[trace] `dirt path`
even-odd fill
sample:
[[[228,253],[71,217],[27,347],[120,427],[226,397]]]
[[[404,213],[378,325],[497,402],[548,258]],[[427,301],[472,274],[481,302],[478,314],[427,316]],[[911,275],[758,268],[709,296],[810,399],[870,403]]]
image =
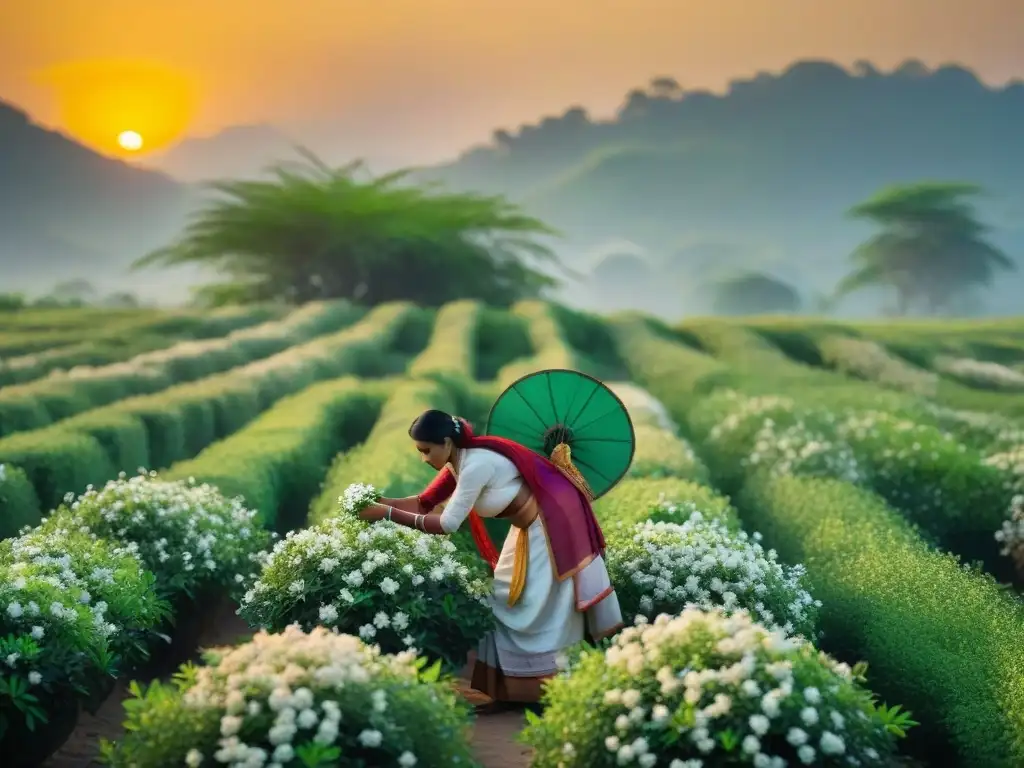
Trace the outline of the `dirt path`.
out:
[[[95,759],[98,754],[100,739],[117,740],[123,732],[121,725],[124,713],[122,702],[129,697],[126,683],[119,682],[115,689],[95,715],[83,713],[74,732],[62,747],[41,768],[100,768]],[[516,736],[525,724],[524,716],[520,711],[478,716],[473,731],[473,742],[478,759],[485,768],[528,768],[530,751],[516,742]],[[251,631],[229,606],[220,606],[215,621],[211,621],[208,630],[201,636],[200,647],[234,644],[251,635]]]

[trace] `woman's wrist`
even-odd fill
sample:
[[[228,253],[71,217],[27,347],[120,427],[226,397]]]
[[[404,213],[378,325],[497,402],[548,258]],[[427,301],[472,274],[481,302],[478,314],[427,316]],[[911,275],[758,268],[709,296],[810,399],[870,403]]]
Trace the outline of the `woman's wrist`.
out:
[[[396,508],[392,508],[390,520],[394,523],[426,533],[434,535],[440,535],[445,533],[441,527],[439,515],[427,515],[419,513],[415,513]]]

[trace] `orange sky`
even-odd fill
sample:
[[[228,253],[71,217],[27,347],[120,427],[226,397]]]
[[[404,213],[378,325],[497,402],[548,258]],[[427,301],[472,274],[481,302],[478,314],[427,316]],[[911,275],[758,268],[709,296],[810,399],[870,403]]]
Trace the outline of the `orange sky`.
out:
[[[0,0],[0,97],[25,107],[43,122],[60,125],[97,146],[112,142],[117,130],[136,128],[158,143],[181,133],[205,134],[231,124],[271,121],[301,134],[311,125],[328,126],[356,146],[405,142],[426,153],[447,153],[488,136],[494,127],[513,126],[578,102],[600,115],[614,110],[627,90],[657,74],[674,74],[684,86],[721,87],[729,78],[782,67],[799,57],[824,57],[847,63],[865,57],[886,68],[912,56],[933,64],[954,60],[967,63],[993,83],[1024,75],[1024,0],[544,0]]]

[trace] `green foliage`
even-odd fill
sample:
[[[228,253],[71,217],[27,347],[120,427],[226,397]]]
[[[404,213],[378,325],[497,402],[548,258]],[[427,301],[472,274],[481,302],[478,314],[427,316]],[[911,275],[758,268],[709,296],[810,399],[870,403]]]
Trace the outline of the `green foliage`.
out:
[[[81,532],[74,526],[49,525],[28,530],[20,536],[0,542],[0,560],[21,574],[30,569],[35,577],[56,578],[81,602],[92,607],[96,633],[106,636],[109,649],[121,669],[132,669],[147,658],[149,646],[158,641],[157,631],[169,615],[170,605],[157,595],[156,580],[133,546]],[[31,619],[32,609],[25,605],[27,618]]]
[[[311,304],[293,311],[287,318],[233,331],[226,335],[202,341],[183,341],[168,348],[142,353],[128,361],[95,368],[80,368],[19,386],[5,387],[0,394],[0,436],[45,426],[90,409],[130,396],[156,392],[176,384],[192,381],[279,353],[292,346],[349,326],[361,316],[362,311],[342,302]]]
[[[649,620],[661,614],[675,615],[683,604],[709,609],[719,607],[729,613],[747,610],[755,620],[772,629],[782,629],[787,635],[799,634],[811,641],[815,640],[817,606],[802,584],[804,568],[784,566],[777,562],[775,552],[765,552],[760,543],[761,535],[748,536],[745,532],[731,530],[727,524],[694,510],[681,522],[655,522],[651,520],[632,526],[611,528],[606,559],[610,576],[627,623],[631,625],[638,616]]]
[[[348,635],[336,635],[321,627],[307,634],[293,627],[278,635],[257,634],[252,641],[234,649],[224,648],[208,651],[204,668],[184,667],[172,684],[133,685],[133,698],[126,702],[126,734],[119,744],[103,744],[103,763],[112,767],[206,765],[224,754],[221,733],[237,736],[240,747],[235,754],[260,749],[273,763],[318,768],[359,768],[388,765],[445,768],[454,765],[479,768],[468,743],[469,711],[445,678],[412,654],[385,656]]]
[[[185,595],[193,596],[211,588],[227,589],[235,584],[235,576],[256,553],[261,551],[269,541],[269,535],[260,528],[257,513],[245,507],[240,499],[228,499],[211,486],[182,481],[162,481],[155,472],[112,481],[98,489],[91,489],[76,498],[73,494],[43,523],[42,530],[47,533],[66,529],[81,530],[95,537],[135,548],[146,567],[155,574],[157,590],[161,595],[173,600]]]
[[[631,526],[649,520],[656,522],[684,522],[696,511],[706,518],[720,521],[732,527],[738,527],[735,510],[730,506],[729,500],[707,486],[692,481],[674,478],[626,478],[595,503],[595,513],[603,526]]]
[[[505,386],[526,375],[542,369],[581,369],[581,361],[564,338],[563,331],[553,307],[549,303],[538,301],[526,301],[518,303],[513,309],[513,313],[522,319],[532,348],[532,355],[523,359],[511,362],[498,371],[496,379]]]
[[[0,543],[0,648],[6,663],[0,674],[0,744],[7,753],[29,761],[34,754],[44,758],[79,705],[92,711],[110,691],[116,672],[131,669],[146,658],[146,648],[167,615],[168,605],[158,598],[153,577],[133,550],[62,528],[38,529]]]
[[[728,367],[707,354],[688,347],[669,337],[668,329],[658,323],[636,315],[624,315],[612,321],[611,330],[618,350],[633,380],[645,387],[678,417],[674,401],[681,395],[688,397],[693,393],[705,392],[725,384],[730,374]]]
[[[251,625],[277,632],[296,622],[307,632],[319,625],[374,642],[387,654],[414,648],[431,659],[441,661],[448,672],[457,674],[465,667],[467,656],[495,624],[489,603],[490,582],[459,562],[457,546],[447,537],[429,536],[385,521],[369,525],[349,515],[330,519],[292,535],[276,545],[261,569],[246,582],[247,589],[239,614]]]
[[[24,526],[33,526],[39,523],[41,515],[41,508],[32,484],[24,471],[15,466],[0,464],[0,540],[16,535]]]
[[[361,180],[361,163],[333,169],[306,152],[304,164],[282,164],[271,169],[272,179],[263,181],[223,181],[212,185],[216,196],[202,209],[173,245],[149,255],[140,265],[198,264],[218,271],[235,284],[218,286],[208,298],[309,300],[315,298],[347,298],[371,305],[393,300],[411,300],[430,307],[462,298],[475,298],[491,304],[509,304],[520,298],[532,297],[556,282],[530,263],[556,262],[553,253],[534,238],[555,232],[501,198],[444,192],[408,184],[407,171]]]
[[[746,520],[757,526],[785,560],[805,564],[812,591],[822,601],[821,620],[829,650],[843,658],[868,658],[873,670],[873,687],[883,696],[899,697],[922,723],[912,748],[939,764],[954,760],[958,765],[994,768],[1017,766],[1024,760],[1024,687],[1017,671],[1024,666],[1024,609],[1016,598],[1004,592],[990,579],[964,569],[954,558],[934,550],[895,512],[874,495],[837,481],[789,477],[762,477],[748,486],[738,502]]]
[[[792,286],[772,276],[758,273],[744,273],[718,280],[709,286],[713,294],[712,306],[716,314],[731,315],[742,315],[797,312],[801,306],[801,300],[798,293]]]
[[[612,383],[610,387],[625,405],[633,424],[636,444],[633,460],[628,472],[629,477],[639,478],[643,477],[656,478],[668,477],[685,478],[704,483],[709,481],[707,469],[688,443],[676,433],[676,426],[664,411],[660,403],[652,398],[646,391],[628,384]]]
[[[241,430],[211,445],[194,458],[173,465],[162,477],[168,480],[195,478],[197,482],[213,485],[229,497],[243,497],[247,505],[258,511],[265,524],[282,532],[303,525],[310,500],[318,493],[321,479],[334,456],[360,443],[369,434],[391,385],[346,377],[309,386],[297,394],[284,398]]]
[[[466,300],[449,303],[438,312],[433,335],[427,348],[413,361],[408,370],[410,376],[417,376],[461,379],[471,377],[475,367],[476,333],[481,313],[481,305],[476,301]]]
[[[870,286],[879,285],[894,288],[897,298],[897,314],[904,315],[914,304],[921,304],[931,313],[949,309],[955,299],[974,286],[990,285],[998,271],[1015,269],[1015,263],[987,241],[987,231],[966,199],[981,192],[977,185],[958,183],[920,183],[887,188],[850,211],[852,216],[869,221],[882,228],[881,232],[859,247],[850,257],[856,269],[838,285],[836,295],[843,295]]]
[[[882,713],[850,669],[805,644],[774,636],[742,614],[727,619],[720,611],[685,610],[675,618],[663,614],[656,622],[621,632],[608,650],[584,649],[569,674],[557,677],[544,688],[545,715],[530,719],[522,740],[536,750],[532,763],[537,768],[609,768],[635,762],[644,765],[648,754],[660,765],[676,764],[751,765],[809,764],[827,766],[847,765],[850,758],[869,765],[887,765],[894,758],[896,737],[891,728],[892,713]]]
[[[120,471],[129,471],[141,466],[162,468],[195,455],[215,441],[233,433],[277,401],[315,382],[348,374],[375,374],[396,339],[411,325],[420,326],[429,315],[404,303],[380,306],[353,327],[284,349],[279,353],[217,375],[176,386],[159,393],[126,399],[44,429],[11,435],[0,441],[0,460],[22,467],[28,474],[44,507],[54,507],[68,490],[105,483]],[[114,463],[129,453],[115,435],[124,434],[134,447],[131,455],[141,456],[135,428],[116,433],[113,424],[125,425],[125,416],[143,425],[148,461],[126,466]]]
[[[474,378],[480,381],[493,381],[505,366],[520,358],[526,358],[532,354],[532,347],[524,317],[508,311],[487,307],[480,312],[476,335],[476,359]]]

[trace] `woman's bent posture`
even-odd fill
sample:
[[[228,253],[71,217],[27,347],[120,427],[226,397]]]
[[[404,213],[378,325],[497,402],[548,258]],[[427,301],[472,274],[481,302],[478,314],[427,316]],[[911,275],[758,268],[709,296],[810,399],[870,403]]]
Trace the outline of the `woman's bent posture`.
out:
[[[605,541],[584,488],[549,460],[504,437],[474,437],[468,423],[437,410],[429,410],[416,419],[408,432],[425,461],[441,473],[420,496],[399,499],[384,499],[360,513],[365,520],[387,519],[429,534],[453,534],[468,518],[476,545],[494,571],[494,586],[491,602],[497,625],[481,644],[470,685],[497,702],[533,703],[539,699],[542,681],[558,672],[558,654],[589,636],[592,641],[607,637],[622,627],[622,614],[603,559]],[[512,526],[499,555],[491,543],[481,517],[507,519]],[[448,503],[439,515],[431,512],[447,498]]]

